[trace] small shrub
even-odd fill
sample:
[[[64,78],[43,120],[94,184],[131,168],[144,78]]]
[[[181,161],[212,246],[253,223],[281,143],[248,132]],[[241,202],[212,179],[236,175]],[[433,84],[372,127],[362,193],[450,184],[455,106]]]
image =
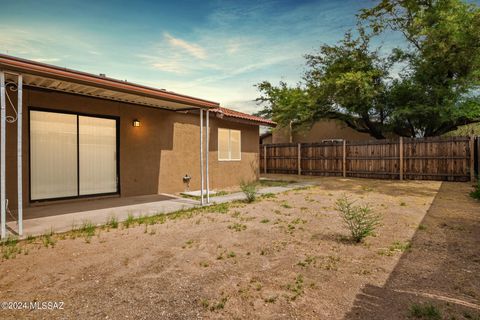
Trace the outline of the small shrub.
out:
[[[477,184],[472,192],[470,192],[470,196],[475,199],[480,200],[480,176],[478,177],[477,178]]]
[[[336,201],[336,210],[340,212],[345,225],[349,229],[353,241],[360,242],[366,237],[373,234],[380,221],[380,217],[372,211],[372,209],[368,205],[360,206],[355,206],[354,201],[350,201],[346,196],[344,196]]]
[[[434,305],[430,304],[413,304],[410,308],[409,312],[412,317],[425,319],[440,320],[442,317],[440,311]]]
[[[240,187],[243,193],[245,194],[246,198],[246,202],[251,203],[255,201],[257,196],[257,194],[256,185],[252,183],[248,183],[242,182],[240,185]]]

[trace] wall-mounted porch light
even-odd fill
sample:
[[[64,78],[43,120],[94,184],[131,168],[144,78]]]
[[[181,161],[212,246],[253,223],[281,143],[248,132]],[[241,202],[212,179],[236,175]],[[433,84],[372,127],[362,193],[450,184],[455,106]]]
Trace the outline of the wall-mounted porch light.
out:
[[[140,121],[137,119],[133,120],[133,124],[132,122],[133,127],[140,127]]]

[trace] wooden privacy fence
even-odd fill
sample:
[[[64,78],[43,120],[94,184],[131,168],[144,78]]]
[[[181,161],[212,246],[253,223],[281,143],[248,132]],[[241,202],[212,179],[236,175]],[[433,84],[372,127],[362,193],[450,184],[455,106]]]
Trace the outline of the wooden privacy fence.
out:
[[[356,177],[388,179],[412,179],[435,180],[462,181],[474,180],[475,174],[475,141],[474,137],[452,137],[444,138],[436,137],[434,138],[403,138],[391,140],[349,141],[342,140],[317,143],[305,143],[271,144],[261,145],[260,156],[260,168],[262,173],[276,173],[310,175]]]

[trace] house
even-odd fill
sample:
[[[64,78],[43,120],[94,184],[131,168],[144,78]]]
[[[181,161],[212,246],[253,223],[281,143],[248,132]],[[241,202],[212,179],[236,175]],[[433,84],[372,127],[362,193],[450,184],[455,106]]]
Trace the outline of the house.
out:
[[[218,103],[123,81],[4,55],[0,55],[1,147],[0,174],[2,236],[5,236],[5,213],[18,207],[20,231],[24,208],[40,205],[48,205],[63,201],[96,199],[100,197],[127,197],[184,191],[187,186],[192,190],[218,189],[259,178],[259,125],[274,126],[272,121],[220,107]]]
[[[312,127],[305,131],[292,132],[291,136],[289,128],[278,128],[270,132],[262,134],[260,138],[260,144],[281,143],[307,143],[320,142],[323,140],[334,140],[338,139],[351,140],[369,140],[374,138],[367,133],[363,133],[347,126],[346,124],[339,120],[331,119],[323,119],[314,123]]]

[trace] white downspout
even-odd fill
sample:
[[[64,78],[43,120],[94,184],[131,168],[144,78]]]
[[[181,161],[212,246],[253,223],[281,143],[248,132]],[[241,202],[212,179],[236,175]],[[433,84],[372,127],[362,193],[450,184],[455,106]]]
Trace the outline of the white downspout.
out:
[[[203,158],[203,109],[200,109],[200,167],[201,187],[201,191],[200,189],[201,197],[201,204],[203,207],[204,203],[204,172],[203,167],[204,169]]]
[[[1,107],[0,120],[1,131],[0,148],[0,202],[1,209],[0,211],[1,229],[1,239],[5,239],[6,235],[6,182],[5,184],[6,176],[5,178],[6,169],[5,171],[6,159],[5,155],[6,149],[6,100],[5,73],[2,71],[0,71],[0,103]]]
[[[207,204],[210,203],[210,199],[209,180],[209,111],[207,108],[206,115],[206,190]]]
[[[18,232],[19,236],[23,236],[23,192],[22,169],[22,163],[23,165],[22,156],[22,127],[23,113],[22,109],[23,99],[23,76],[18,74],[17,91],[17,130],[17,190],[18,198],[17,196],[18,210]]]

